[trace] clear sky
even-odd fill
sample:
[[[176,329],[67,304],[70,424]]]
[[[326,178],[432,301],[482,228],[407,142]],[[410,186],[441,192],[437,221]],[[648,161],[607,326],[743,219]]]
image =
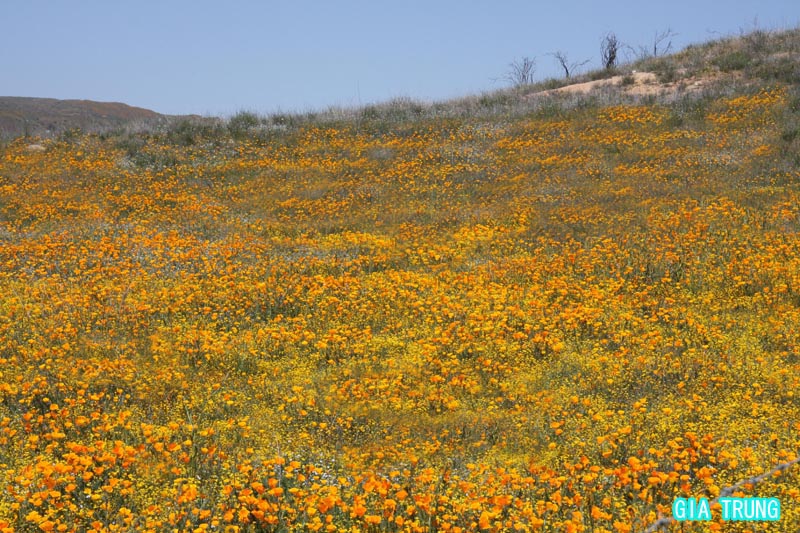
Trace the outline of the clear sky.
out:
[[[261,112],[298,111],[365,104],[401,97],[430,101],[497,89],[510,61],[527,56],[536,57],[538,79],[560,74],[550,53],[560,49],[576,60],[591,59],[590,67],[599,67],[599,43],[605,32],[614,31],[620,40],[635,47],[652,42],[654,32],[670,28],[679,35],[673,40],[676,47],[758,27],[764,29],[795,27],[800,23],[800,0],[706,0],[504,1],[462,0],[326,1],[82,0],[0,0],[0,95],[48,97],[119,101],[171,114],[231,114],[241,110]]]

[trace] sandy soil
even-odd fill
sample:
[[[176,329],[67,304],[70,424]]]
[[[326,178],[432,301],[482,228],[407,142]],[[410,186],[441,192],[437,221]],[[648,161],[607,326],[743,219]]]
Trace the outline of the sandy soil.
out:
[[[677,82],[665,83],[659,83],[654,72],[632,72],[633,84],[623,85],[624,75],[618,75],[607,79],[578,83],[559,88],[535,93],[539,95],[560,94],[585,94],[600,88],[618,86],[624,93],[635,96],[662,95],[671,95],[680,91],[691,92],[700,91],[707,85],[715,81],[717,77],[698,77],[684,78]]]

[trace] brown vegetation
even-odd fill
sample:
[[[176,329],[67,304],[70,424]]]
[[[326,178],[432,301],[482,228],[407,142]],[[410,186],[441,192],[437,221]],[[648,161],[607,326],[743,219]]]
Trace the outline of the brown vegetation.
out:
[[[134,124],[145,126],[157,125],[166,121],[168,117],[150,110],[115,102],[99,102],[87,100],[63,100],[47,98],[19,97],[0,97],[0,137],[14,137],[25,135],[47,136],[78,128],[84,131],[98,132]]]

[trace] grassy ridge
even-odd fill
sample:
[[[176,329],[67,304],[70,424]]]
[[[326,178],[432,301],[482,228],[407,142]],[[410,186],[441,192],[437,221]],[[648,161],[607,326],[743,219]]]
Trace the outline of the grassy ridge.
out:
[[[798,137],[800,95],[795,84],[761,80],[714,98],[694,96],[641,104],[537,106],[512,112],[384,115],[267,124],[241,115],[227,130],[188,124],[148,135],[69,136],[31,152],[26,139],[8,143],[0,154],[0,481],[0,529],[15,531],[562,531],[625,532],[643,528],[667,513],[675,496],[716,496],[721,488],[795,458],[800,444],[800,329],[800,233]],[[798,472],[792,470],[745,493],[781,498],[783,519],[768,531],[796,531],[800,522]],[[724,531],[747,531],[742,524],[725,524]]]

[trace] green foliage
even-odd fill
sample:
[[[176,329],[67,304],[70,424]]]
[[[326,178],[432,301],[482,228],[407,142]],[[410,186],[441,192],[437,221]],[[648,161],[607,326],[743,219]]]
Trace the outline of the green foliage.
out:
[[[778,82],[790,84],[800,84],[800,57],[782,56],[775,58],[769,58],[752,65],[748,68],[746,73],[749,77],[759,79],[768,82]]]
[[[218,119],[212,119],[197,117],[186,117],[172,121],[163,131],[163,135],[168,142],[183,146],[191,146],[200,144],[212,140],[219,139],[223,131],[221,123]]]
[[[741,71],[750,65],[753,60],[752,56],[743,50],[734,50],[717,57],[713,60],[712,64],[716,66],[723,72]]]
[[[257,129],[262,123],[262,121],[258,115],[252,112],[244,111],[240,111],[229,119],[227,125],[228,130],[234,139],[242,139],[250,135],[254,134]]]
[[[608,69],[598,69],[590,71],[586,75],[589,80],[593,81],[605,79],[608,79],[616,75],[617,73],[615,68],[610,68]]]
[[[673,83],[679,79],[678,70],[674,61],[668,57],[663,57],[653,60],[648,66],[648,70],[654,72],[659,83]]]
[[[115,147],[121,150],[130,158],[134,158],[138,156],[147,143],[147,139],[144,135],[119,133],[120,134],[108,136],[113,140]]]

